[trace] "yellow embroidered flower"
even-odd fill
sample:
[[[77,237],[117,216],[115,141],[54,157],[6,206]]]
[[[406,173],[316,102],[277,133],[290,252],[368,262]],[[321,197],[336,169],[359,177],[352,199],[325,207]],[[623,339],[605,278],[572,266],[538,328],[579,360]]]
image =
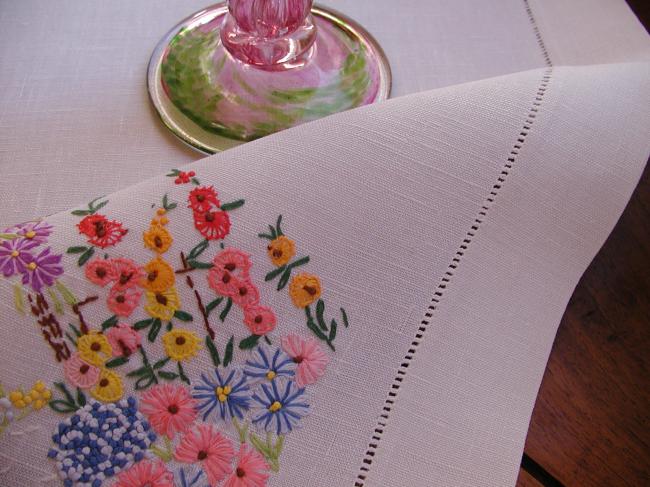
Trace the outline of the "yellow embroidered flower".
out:
[[[78,338],[77,345],[79,356],[86,362],[93,365],[100,366],[112,357],[112,348],[106,337],[103,334],[93,331]]]
[[[14,407],[18,409],[22,409],[28,406],[28,402],[31,402],[31,397],[27,398],[21,390],[18,389],[13,391],[9,394],[9,398]]]
[[[291,258],[295,255],[295,245],[294,241],[283,235],[281,235],[272,241],[267,248],[267,253],[274,266],[281,266],[287,264]]]
[[[305,273],[300,273],[293,277],[289,286],[289,293],[294,305],[299,308],[305,308],[311,304],[321,296],[321,285],[317,276]]]
[[[151,316],[165,321],[169,321],[180,307],[180,299],[174,286],[166,290],[157,292],[151,291],[147,291],[146,294],[148,304],[144,306],[145,311]]]
[[[143,233],[143,239],[145,246],[158,253],[165,253],[170,247],[172,245],[173,239],[169,231],[156,221],[152,221],[149,229]]]
[[[195,356],[199,349],[199,338],[191,331],[184,329],[176,328],[164,334],[162,338],[164,348],[168,356],[175,361],[180,361],[189,359]]]
[[[90,391],[91,395],[98,400],[104,402],[114,402],[120,399],[123,395],[124,389],[120,376],[114,372],[104,368],[101,372],[98,382]]]
[[[45,384],[41,381],[37,381],[32,388],[29,393],[32,400],[32,408],[35,410],[39,410],[50,400],[52,395],[50,390],[46,388]]]
[[[173,269],[165,260],[158,256],[149,262],[144,267],[145,275],[140,284],[146,289],[153,292],[162,292],[172,287],[175,282],[175,275]]]

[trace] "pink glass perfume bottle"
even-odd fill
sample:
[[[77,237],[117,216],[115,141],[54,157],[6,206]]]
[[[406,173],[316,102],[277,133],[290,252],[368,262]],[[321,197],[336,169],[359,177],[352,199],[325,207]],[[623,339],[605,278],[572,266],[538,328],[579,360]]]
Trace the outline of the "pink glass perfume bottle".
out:
[[[336,12],[313,6],[311,0],[230,0],[230,2],[209,7],[185,19],[165,36],[154,51],[149,65],[148,84],[150,96],[164,123],[180,138],[197,149],[210,153],[340,111],[386,99],[390,90],[390,68],[383,52],[371,36],[357,24]]]

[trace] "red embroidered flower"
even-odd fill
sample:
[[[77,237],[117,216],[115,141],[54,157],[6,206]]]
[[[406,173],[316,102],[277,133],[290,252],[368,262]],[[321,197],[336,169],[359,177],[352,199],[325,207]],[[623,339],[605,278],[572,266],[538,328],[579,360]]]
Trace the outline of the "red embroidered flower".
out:
[[[228,248],[223,250],[214,257],[213,261],[214,267],[211,269],[216,269],[222,271],[228,271],[233,275],[244,279],[247,278],[250,269],[252,265],[249,254],[238,249],[234,248]]]
[[[187,172],[179,171],[177,176],[175,180],[174,179],[175,184],[185,184],[190,182],[191,178],[195,176],[195,172],[191,171]]]
[[[207,280],[210,287],[216,291],[220,295],[232,298],[238,291],[240,284],[244,282],[244,281],[236,277],[226,270],[221,269],[217,267],[212,267],[209,272]]]
[[[86,265],[85,272],[86,277],[92,282],[98,285],[103,286],[115,280],[116,276],[114,267],[111,260],[107,260],[99,258],[91,261]]]
[[[98,214],[93,214],[83,218],[77,226],[80,233],[88,236],[88,242],[95,246],[103,248],[114,245],[120,242],[122,237],[129,231],[122,226],[121,222],[113,220],[108,220],[105,216]]]
[[[205,212],[209,210],[219,208],[220,206],[220,202],[217,197],[217,193],[212,186],[208,187],[197,187],[190,192],[188,197],[189,205],[188,205],[194,212]]]
[[[223,211],[215,211],[209,210],[204,212],[194,211],[194,220],[195,226],[204,237],[209,240],[213,240],[222,239],[229,234],[231,225],[229,217],[227,213]]]
[[[252,334],[257,335],[264,335],[272,331],[276,325],[276,317],[272,309],[264,306],[253,305],[245,308],[244,311],[244,322]]]
[[[244,280],[236,279],[235,292],[230,296],[235,304],[243,308],[258,304],[259,302],[259,292],[255,285],[248,279]]]
[[[140,281],[144,276],[144,271],[132,260],[124,258],[117,258],[112,259],[115,275],[115,281],[114,288],[118,290],[123,290],[138,285]]]

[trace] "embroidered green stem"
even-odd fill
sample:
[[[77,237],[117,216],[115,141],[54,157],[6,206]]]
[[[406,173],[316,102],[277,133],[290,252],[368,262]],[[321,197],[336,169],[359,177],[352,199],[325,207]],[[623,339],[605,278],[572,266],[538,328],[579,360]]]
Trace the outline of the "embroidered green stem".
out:
[[[14,298],[14,302],[16,310],[22,314],[25,314],[25,305],[23,295],[23,288],[19,283],[15,283],[13,287]]]
[[[338,323],[332,318],[329,329],[324,318],[324,310],[325,306],[323,301],[319,298],[316,308],[316,318],[318,325],[315,321],[309,306],[305,307],[305,310],[307,322],[307,326],[316,336],[318,338],[326,343],[335,352],[334,340],[337,334]]]
[[[173,460],[173,447],[171,441],[166,435],[162,435],[164,447],[159,446],[155,445],[151,445],[149,449],[150,451],[164,462],[167,463]]]
[[[248,423],[245,423],[241,426],[235,417],[233,417],[233,424],[239,436],[240,443],[246,443],[247,436],[248,430]]]
[[[0,233],[0,239],[11,240],[12,240],[19,237],[19,235],[14,233]]]
[[[59,292],[63,298],[66,303],[71,306],[74,306],[78,301],[74,294],[60,281],[57,280],[55,284],[56,288]]]
[[[263,455],[272,471],[278,472],[280,468],[279,462],[279,458],[283,448],[284,440],[284,436],[282,435],[278,436],[275,445],[272,440],[272,435],[269,431],[267,434],[266,441],[264,441],[253,433],[249,433],[249,441],[258,452]]]

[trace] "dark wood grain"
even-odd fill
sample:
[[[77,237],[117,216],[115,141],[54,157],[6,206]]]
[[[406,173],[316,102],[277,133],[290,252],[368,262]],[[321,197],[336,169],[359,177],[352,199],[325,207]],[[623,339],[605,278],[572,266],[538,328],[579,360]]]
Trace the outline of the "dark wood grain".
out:
[[[650,294],[650,171],[646,170],[641,181],[623,215],[606,243],[588,269],[576,289],[560,326],[534,411],[525,448],[525,453],[566,486],[650,486]]]
[[[543,487],[543,485],[539,482],[531,475],[527,471],[522,468],[519,475],[517,483],[517,487]]]

